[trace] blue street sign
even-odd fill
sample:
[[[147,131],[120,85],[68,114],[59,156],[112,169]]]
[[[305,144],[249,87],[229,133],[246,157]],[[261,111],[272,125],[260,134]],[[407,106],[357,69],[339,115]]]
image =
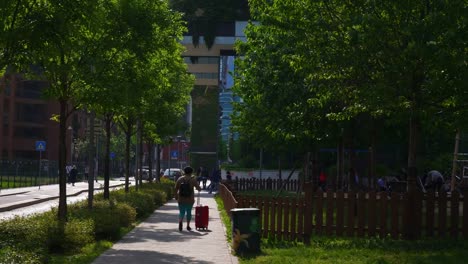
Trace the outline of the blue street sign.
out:
[[[45,151],[46,149],[46,141],[36,141],[35,146],[36,151]]]
[[[177,159],[178,155],[178,151],[174,150],[175,151],[171,151],[171,159]]]
[[[110,152],[110,159],[114,159],[115,157],[115,153],[114,152]]]

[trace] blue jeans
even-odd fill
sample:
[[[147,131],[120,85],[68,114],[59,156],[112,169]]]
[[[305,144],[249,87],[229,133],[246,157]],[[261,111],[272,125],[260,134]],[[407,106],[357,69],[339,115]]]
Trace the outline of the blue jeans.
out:
[[[215,190],[217,189],[218,183],[219,182],[211,182],[209,190],[209,193],[211,193]]]
[[[186,215],[187,222],[188,221],[190,221],[192,217],[192,213],[193,203],[180,203],[178,204],[179,210],[179,220],[183,220],[184,216]]]

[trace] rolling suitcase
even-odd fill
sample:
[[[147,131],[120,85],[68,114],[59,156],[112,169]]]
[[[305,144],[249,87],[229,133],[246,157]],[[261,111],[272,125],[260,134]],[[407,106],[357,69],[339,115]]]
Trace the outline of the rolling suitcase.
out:
[[[209,210],[208,206],[204,206],[200,204],[200,193],[198,193],[197,202],[197,204],[195,208],[195,228],[198,229],[202,229],[207,230],[208,228]]]

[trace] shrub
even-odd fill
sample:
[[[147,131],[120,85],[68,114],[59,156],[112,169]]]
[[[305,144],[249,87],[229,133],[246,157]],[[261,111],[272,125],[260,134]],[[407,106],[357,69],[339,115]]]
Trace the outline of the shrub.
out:
[[[7,247],[12,245],[16,245],[18,250],[25,250],[37,252],[46,250],[45,244],[46,240],[46,228],[43,226],[41,221],[37,221],[42,217],[38,216],[24,217],[17,216],[14,218],[9,220],[3,221],[0,226],[0,247]]]
[[[136,210],[137,215],[137,219],[141,219],[150,214],[155,210],[155,205],[153,201],[153,197],[149,194],[138,192],[131,190],[130,192],[126,193],[119,190],[114,195],[115,200],[119,202],[123,202],[128,204]]]
[[[72,218],[67,221],[64,225],[57,220],[53,220],[48,223],[48,239],[47,244],[50,252],[55,253],[75,253],[80,251],[82,247],[94,241],[94,232],[93,221],[90,219],[84,219]]]
[[[7,248],[2,248],[0,251],[0,264],[37,264],[44,263],[43,256],[40,255],[36,253],[18,249],[10,247],[5,247]]]
[[[120,227],[129,227],[136,219],[136,210],[126,203],[117,203],[113,200],[96,200],[93,205],[93,209],[89,210],[86,203],[82,203],[76,204],[70,208],[69,212],[72,217],[83,219],[88,219],[93,221],[94,233],[96,239],[107,239],[114,240],[120,237]]]
[[[167,200],[167,193],[163,191],[158,191],[154,193],[154,202],[158,207],[164,204]]]
[[[121,226],[124,227],[130,227],[136,220],[136,216],[137,214],[135,208],[131,207],[129,204],[123,203],[118,203],[120,204],[116,204],[115,209],[116,209],[119,216],[119,221]]]

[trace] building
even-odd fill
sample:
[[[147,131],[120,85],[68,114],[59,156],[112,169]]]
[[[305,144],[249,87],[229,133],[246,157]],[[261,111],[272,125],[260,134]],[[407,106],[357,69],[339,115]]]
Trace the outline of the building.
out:
[[[0,126],[0,160],[32,160],[39,159],[39,153],[42,159],[58,160],[58,149],[59,127],[58,122],[52,121],[51,116],[59,113],[59,106],[57,102],[48,101],[43,98],[43,91],[49,84],[44,81],[39,81],[25,80],[20,75],[6,74],[0,81],[0,113],[2,116],[2,126]],[[40,153],[36,148],[36,144],[39,140],[45,142],[45,150]]]
[[[233,83],[231,72],[234,71],[234,59],[235,55],[234,46],[237,40],[245,40],[245,36],[243,32],[247,24],[245,21],[236,21],[232,22],[222,22],[217,24],[216,31],[216,36],[214,40],[214,44],[209,49],[202,35],[199,38],[197,47],[193,43],[193,35],[189,24],[189,31],[181,43],[187,48],[183,55],[185,61],[188,65],[189,72],[195,75],[196,79],[194,88],[192,92],[191,111],[191,125],[192,129],[191,138],[190,155],[192,166],[204,166],[209,168],[213,168],[219,165],[220,159],[219,152],[222,145],[229,141],[229,137],[232,136],[230,129],[230,115],[233,111],[232,106],[232,102],[240,99],[234,97],[231,90]]]

